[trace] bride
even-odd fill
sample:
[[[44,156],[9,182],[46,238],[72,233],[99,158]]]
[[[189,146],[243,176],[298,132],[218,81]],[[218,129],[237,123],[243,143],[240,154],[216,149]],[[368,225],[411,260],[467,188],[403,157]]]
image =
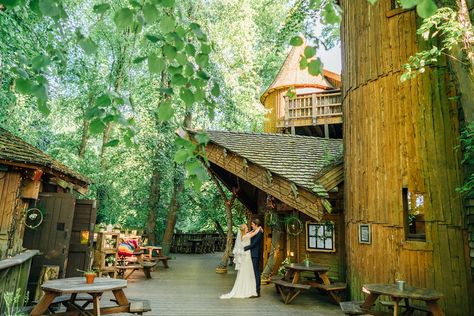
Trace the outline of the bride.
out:
[[[233,287],[230,293],[224,294],[220,296],[220,299],[241,298],[248,298],[253,296],[257,296],[256,287],[256,282],[251,257],[250,251],[244,251],[244,247],[250,244],[251,238],[257,234],[259,230],[248,232],[248,228],[246,224],[241,224],[235,241],[235,245],[233,250],[235,267],[237,271],[237,276]]]

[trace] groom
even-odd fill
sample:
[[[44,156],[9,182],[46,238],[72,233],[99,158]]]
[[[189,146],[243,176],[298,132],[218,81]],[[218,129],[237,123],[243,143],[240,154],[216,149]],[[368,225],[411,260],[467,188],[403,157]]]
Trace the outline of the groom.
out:
[[[251,257],[253,265],[254,275],[255,273],[256,287],[257,297],[260,297],[260,270],[259,272],[260,264],[260,256],[262,249],[263,232],[260,228],[261,226],[260,221],[257,217],[251,221],[251,226],[253,231],[260,230],[255,236],[251,238],[251,244],[243,248],[245,251],[250,250],[251,252]]]

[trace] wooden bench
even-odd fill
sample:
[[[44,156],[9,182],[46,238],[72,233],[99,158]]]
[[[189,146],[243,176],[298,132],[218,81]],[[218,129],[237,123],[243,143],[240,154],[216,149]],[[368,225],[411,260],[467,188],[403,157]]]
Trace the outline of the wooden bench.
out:
[[[420,311],[424,312],[428,315],[432,315],[428,307],[416,305],[410,305],[409,308],[407,308],[407,307],[403,301],[399,303],[399,307],[404,309],[410,309],[411,312],[417,310],[415,311]],[[394,306],[394,302],[390,301],[380,301],[379,303],[383,306],[390,308],[388,309],[393,311]]]
[[[149,300],[145,300],[139,299],[129,298],[128,300],[130,304],[129,311],[129,313],[142,315],[144,312],[148,312],[152,310],[151,307]],[[116,299],[111,299],[110,301],[114,302],[118,304],[118,303]]]
[[[143,262],[142,264],[138,264],[120,265],[116,267],[118,271],[119,276],[120,276],[124,279],[128,279],[135,271],[139,270],[143,270],[144,273],[147,279],[151,279],[151,272],[152,268],[156,266],[157,262]],[[127,274],[126,275],[126,271],[131,271]]]
[[[164,266],[164,268],[169,268],[168,262],[171,258],[167,256],[159,256],[157,257],[153,257],[153,259],[159,262],[162,262]]]
[[[59,309],[58,304],[62,304],[66,307],[70,306],[71,296],[70,294],[65,294],[67,295],[62,295],[55,297],[48,307],[48,311],[51,313],[54,313]],[[85,294],[80,294],[75,297],[74,302],[84,302],[80,307],[84,309],[85,308],[93,301],[93,297],[91,295]],[[33,301],[32,304],[35,305],[39,302],[37,301]]]
[[[306,284],[296,284],[289,282],[286,281],[281,278],[274,277],[270,280],[275,284],[278,293],[280,293],[285,304],[289,304],[299,295],[302,290],[307,290],[311,288],[311,286]]]
[[[345,283],[337,282],[326,285],[327,284],[323,284],[316,282],[311,282],[310,284],[311,286],[319,289],[328,293],[336,302],[336,303],[340,303],[341,302],[341,298],[339,293],[346,290],[347,286],[347,284]]]

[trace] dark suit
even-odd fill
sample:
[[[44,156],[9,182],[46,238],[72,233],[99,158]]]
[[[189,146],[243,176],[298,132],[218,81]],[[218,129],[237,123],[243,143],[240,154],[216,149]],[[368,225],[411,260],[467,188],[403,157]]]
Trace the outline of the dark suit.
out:
[[[251,255],[256,283],[256,290],[258,295],[260,295],[260,270],[259,272],[260,264],[260,255],[262,251],[262,246],[263,234],[262,230],[255,235],[255,236],[251,238],[251,244],[245,247],[244,248],[245,251],[249,250],[251,251]]]

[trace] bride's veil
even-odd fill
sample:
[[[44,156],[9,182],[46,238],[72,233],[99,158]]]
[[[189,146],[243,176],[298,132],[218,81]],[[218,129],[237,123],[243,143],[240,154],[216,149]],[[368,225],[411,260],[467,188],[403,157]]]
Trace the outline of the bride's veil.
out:
[[[240,229],[239,229],[235,240],[235,244],[233,250],[234,259],[235,269],[238,270],[240,269],[241,259],[242,261],[242,255],[244,254],[244,250],[242,244],[242,238]]]

